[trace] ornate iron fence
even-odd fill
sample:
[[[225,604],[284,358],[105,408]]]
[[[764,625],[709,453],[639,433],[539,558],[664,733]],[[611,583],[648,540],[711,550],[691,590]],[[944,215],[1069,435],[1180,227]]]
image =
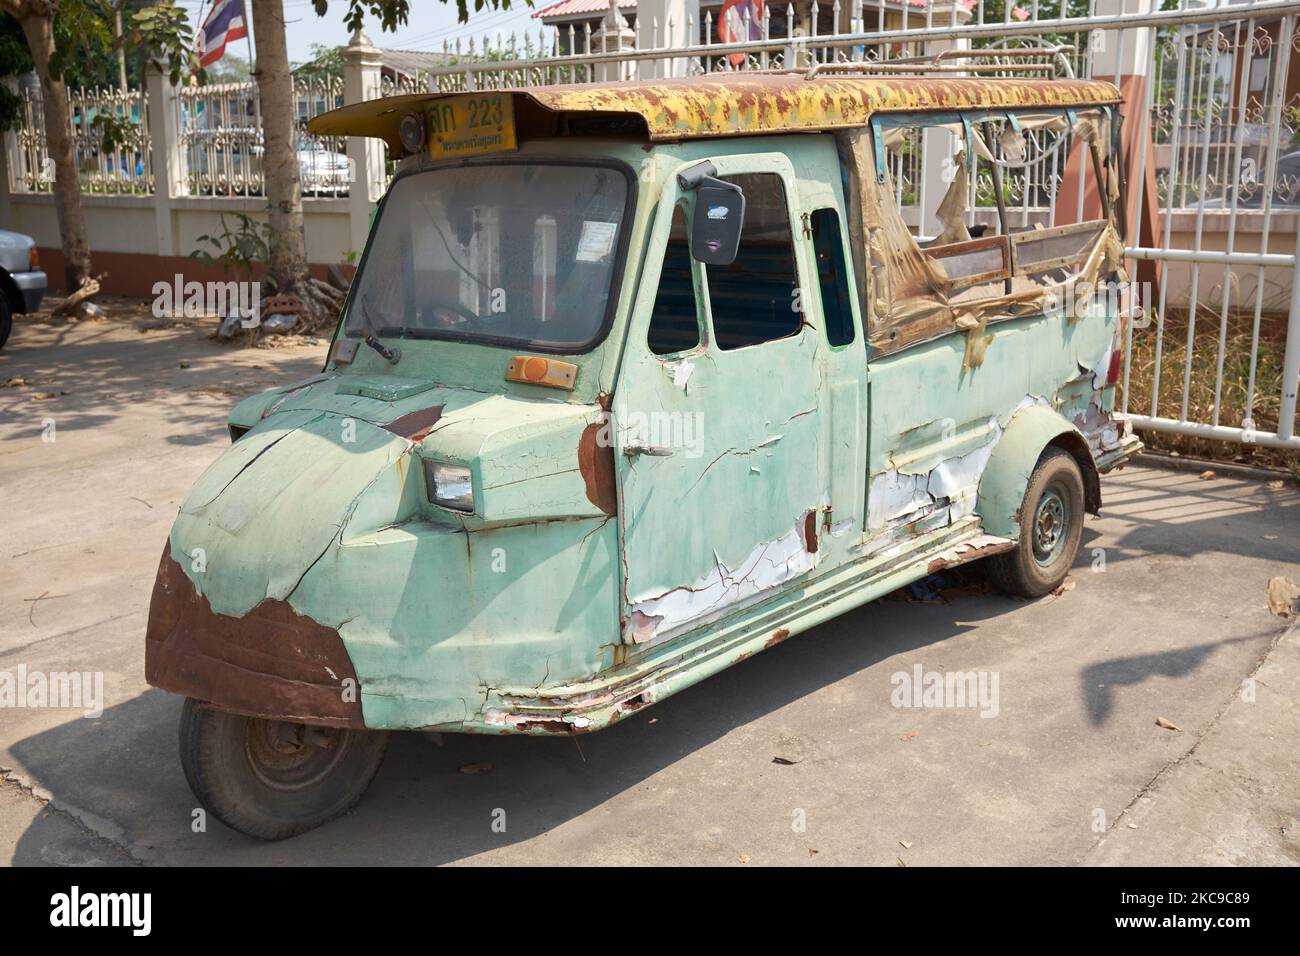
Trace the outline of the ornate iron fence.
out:
[[[69,91],[69,107],[74,154],[82,192],[94,194],[121,195],[147,195],[153,192],[152,154],[146,96],[143,90],[90,89]],[[11,157],[13,189],[32,192],[50,192],[54,179],[53,164],[48,155],[44,117],[38,87],[26,86],[21,92],[23,124],[16,137],[16,147]]]

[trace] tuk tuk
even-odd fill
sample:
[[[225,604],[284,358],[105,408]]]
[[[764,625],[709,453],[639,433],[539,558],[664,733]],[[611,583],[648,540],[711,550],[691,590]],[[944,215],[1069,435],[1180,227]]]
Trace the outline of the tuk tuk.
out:
[[[1123,342],[1122,311],[1107,290],[1124,275],[1118,90],[1103,81],[857,73],[850,68],[393,97],[345,106],[311,121],[314,134],[380,137],[400,163],[379,209],[321,373],[242,400],[228,416],[232,442],[184,499],[161,559],[146,631],[148,682],[184,697],[179,743],[184,773],[202,805],[231,827],[263,840],[290,837],[348,811],[378,772],[390,730],[563,736],[603,729],[766,648],[938,570],[981,559],[1001,589],[1031,598],[1056,590],[1074,563],[1085,516],[1101,507],[1100,477],[1141,447],[1114,403]],[[1092,184],[1066,219],[1027,221],[1010,188],[1048,163]],[[918,137],[947,137],[937,232],[906,216],[928,171],[919,167]]]

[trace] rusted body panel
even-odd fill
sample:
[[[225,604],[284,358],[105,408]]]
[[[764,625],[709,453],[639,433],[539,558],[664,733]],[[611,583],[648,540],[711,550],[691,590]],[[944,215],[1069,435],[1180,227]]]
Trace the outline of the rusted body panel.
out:
[[[153,686],[214,704],[238,714],[332,726],[364,727],[355,671],[339,632],[296,612],[285,602],[266,598],[243,617],[216,614],[174,558],[169,544],[161,559],[151,603],[146,638],[146,678]]]
[[[1120,462],[1136,445],[1115,409],[1108,371],[1120,328],[1104,307],[1075,318],[1030,310],[973,326],[954,321],[887,355],[868,346],[871,296],[848,295],[853,339],[832,346],[810,222],[817,211],[831,209],[850,230],[862,206],[834,135],[749,135],[863,125],[873,111],[1066,106],[1115,102],[1114,89],[1101,83],[830,78],[811,81],[777,74],[747,78],[528,90],[517,94],[547,112],[638,115],[656,146],[625,138],[523,138],[514,161],[604,157],[635,171],[636,193],[611,330],[586,353],[562,356],[574,371],[561,390],[509,374],[520,350],[454,341],[403,339],[397,366],[365,347],[304,382],[249,398],[232,412],[231,425],[249,430],[199,478],[180,510],[160,572],[148,629],[150,681],[240,713],[384,728],[543,734],[596,730],[808,628],[933,571],[1003,551],[1015,544],[1014,502],[1045,443],[1076,449],[1089,477],[1089,506],[1099,505],[1095,472]],[[719,349],[707,296],[697,291],[698,346],[666,356],[647,347],[679,192],[677,172],[707,158],[721,176],[777,176],[793,228],[801,314],[793,333],[749,348]],[[387,124],[428,96],[359,104],[312,121],[317,132],[389,132]],[[426,461],[469,469],[473,513],[435,506],[426,483]],[[652,415],[686,425],[700,412],[706,417],[675,446],[659,450]],[[846,245],[845,270],[872,268],[871,251]],[[708,274],[695,264],[692,281],[707,290]]]

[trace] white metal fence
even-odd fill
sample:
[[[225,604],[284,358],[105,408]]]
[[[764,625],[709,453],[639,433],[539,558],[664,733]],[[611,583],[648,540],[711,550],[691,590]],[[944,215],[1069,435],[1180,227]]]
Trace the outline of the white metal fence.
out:
[[[141,90],[122,91],[106,89],[73,90],[68,94],[75,158],[84,191],[95,193],[117,195],[147,195],[153,192],[152,155],[146,93]],[[44,121],[38,88],[27,85],[21,93],[23,123],[17,133],[10,161],[14,189],[33,192],[49,192],[53,183],[53,167],[46,148]]]
[[[1297,450],[1296,392],[1300,361],[1300,291],[1296,251],[1300,222],[1300,48],[1300,0],[1180,0],[1176,9],[1159,10],[1160,0],[1022,0],[1021,5],[944,0],[919,6],[897,0],[834,1],[767,8],[760,24],[740,24],[746,43],[721,44],[711,14],[681,26],[647,17],[634,32],[622,18],[509,37],[489,36],[448,43],[440,66],[412,76],[382,69],[381,61],[347,56],[348,69],[369,69],[374,78],[300,82],[296,105],[300,121],[345,101],[344,90],[363,90],[363,96],[634,80],[758,70],[856,69],[905,73],[912,58],[940,56],[944,72],[1034,76],[1017,50],[1053,48],[1055,74],[1105,79],[1120,84],[1128,97],[1123,114],[1138,147],[1129,174],[1137,221],[1129,221],[1128,253],[1153,291],[1149,302],[1132,301],[1124,401],[1139,428]],[[260,131],[251,85],[184,88],[177,97],[186,194],[207,199],[261,194]],[[77,142],[91,192],[148,192],[153,184],[144,96],[136,92],[121,99],[83,94]],[[1043,132],[1034,163],[1008,174],[1002,186],[1013,229],[1051,223],[1062,212],[1066,149]],[[927,193],[926,142],[919,136],[898,154],[895,180],[908,221],[917,227],[938,197]],[[355,147],[303,137],[298,146],[307,194],[338,198],[338,157]],[[96,150],[94,115],[99,109],[140,118],[138,146]],[[40,135],[29,121],[12,189],[44,190]],[[971,182],[971,204],[978,218],[997,200],[990,178]],[[962,60],[962,50],[998,50],[1001,57],[978,68]],[[1081,214],[1089,171],[1085,163],[1069,196]],[[382,168],[348,176],[385,178]]]
[[[199,197],[243,197],[264,195],[262,163],[263,139],[255,82],[182,86],[172,91],[188,195]],[[147,92],[119,90],[70,90],[69,101],[76,158],[83,192],[107,195],[151,195],[155,190]],[[39,88],[29,84],[20,91],[24,122],[17,134],[11,188],[27,192],[50,192],[53,184],[53,168],[48,156]],[[341,137],[313,137],[300,129],[296,144],[304,192],[311,196],[345,196],[348,188],[347,165]],[[295,79],[295,109],[300,128],[315,115],[343,104],[343,78],[329,76]]]

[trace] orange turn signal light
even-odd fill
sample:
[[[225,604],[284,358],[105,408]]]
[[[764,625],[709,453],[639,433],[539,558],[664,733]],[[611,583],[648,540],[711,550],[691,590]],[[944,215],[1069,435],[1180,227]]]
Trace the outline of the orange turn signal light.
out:
[[[510,361],[504,378],[509,381],[538,385],[572,391],[576,382],[577,366],[571,363],[539,356],[514,356]]]

